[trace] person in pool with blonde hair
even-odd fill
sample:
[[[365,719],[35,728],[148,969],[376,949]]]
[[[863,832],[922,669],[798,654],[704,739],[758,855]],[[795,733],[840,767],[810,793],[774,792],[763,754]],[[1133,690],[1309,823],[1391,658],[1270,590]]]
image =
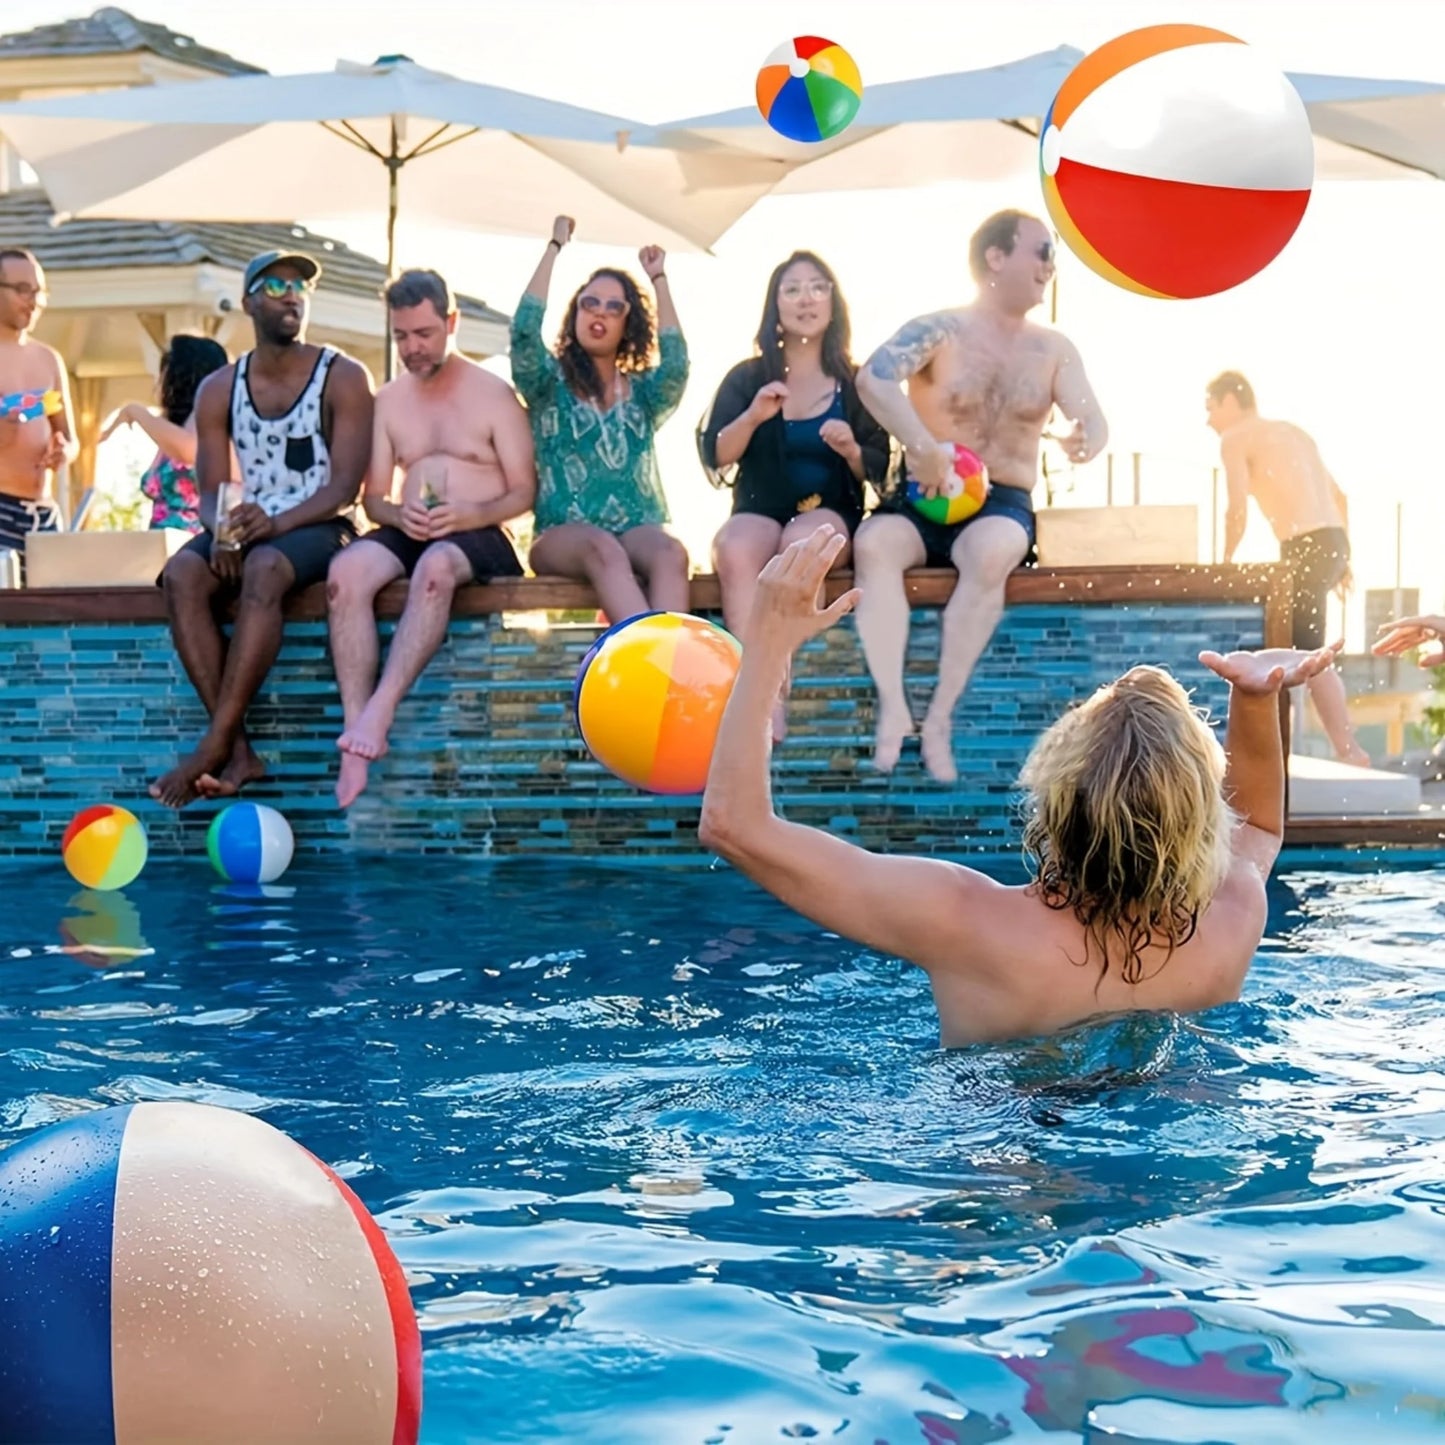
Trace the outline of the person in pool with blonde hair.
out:
[[[770,713],[795,649],[839,620],[858,600],[857,588],[820,609],[819,591],[845,537],[822,527],[768,562],[760,577],[746,647],[717,738],[698,827],[701,841],[789,906],[830,931],[920,966],[930,977],[944,1047],[1049,1034],[1095,1016],[1135,1010],[1197,1011],[1237,999],[1267,919],[1265,884],[1282,843],[1285,780],[1279,695],[1330,666],[1339,647],[1200,653],[1200,662],[1230,683],[1226,736],[1222,747],[1180,683],[1157,667],[1137,666],[1066,713],[1038,738],[1022,773],[1027,800],[1024,842],[1034,875],[1025,886],[1005,886],[974,869],[937,859],[872,853],[823,831],[781,819],[773,810],[769,781]]]

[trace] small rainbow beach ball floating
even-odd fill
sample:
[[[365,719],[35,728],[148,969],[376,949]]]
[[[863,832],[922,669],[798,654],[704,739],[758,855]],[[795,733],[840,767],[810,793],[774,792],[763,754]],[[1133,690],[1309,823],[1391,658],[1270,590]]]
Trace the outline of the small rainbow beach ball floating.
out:
[[[1047,210],[1072,251],[1102,277],[1141,295],[1170,299],[1207,297],[1239,285],[1266,267],[1290,241],[1309,203],[1314,177],[1314,147],[1306,108],[1286,76],[1236,37],[1200,25],[1166,24],[1128,32],[1082,58],[1060,87],[1042,127],[1040,146],[1041,181]]]
[[[817,143],[840,134],[853,120],[861,103],[862,81],[853,56],[832,41],[814,36],[799,36],[777,47],[765,60],[756,77],[756,98],[758,109],[769,126],[789,140]]]
[[[284,873],[292,860],[295,843],[292,829],[282,814],[268,806],[241,801],[229,806],[215,816],[207,832],[207,851],[211,862],[221,877],[231,882],[251,884],[272,882]]]
[[[75,815],[62,837],[61,850],[65,865],[72,877],[84,887],[100,892],[124,888],[138,876],[147,861],[148,845],[144,829],[133,813],[116,805],[104,804],[84,809]]]
[[[939,493],[929,498],[914,480],[909,480],[907,486],[907,500],[919,514],[932,521],[946,525],[951,525],[965,520],[979,511],[989,495],[990,485],[986,466],[975,452],[955,442],[953,475],[947,479]]]
[[[582,659],[574,685],[573,706],[578,729],[594,758],[614,775],[640,789],[659,794],[693,794],[705,788],[716,734],[741,661],[741,644],[718,625],[688,614],[661,611],[638,614],[604,631]]]
[[[84,1112],[37,1131],[0,1153],[0,1441],[36,1445],[81,1441],[134,1445],[168,1440],[193,1445],[257,1445],[264,1441],[315,1441],[343,1445],[415,1445],[419,1428],[422,1390],[419,1332],[404,1273],[383,1233],[356,1195],[327,1165],[274,1126],[240,1111],[181,1101],[128,1104]]]

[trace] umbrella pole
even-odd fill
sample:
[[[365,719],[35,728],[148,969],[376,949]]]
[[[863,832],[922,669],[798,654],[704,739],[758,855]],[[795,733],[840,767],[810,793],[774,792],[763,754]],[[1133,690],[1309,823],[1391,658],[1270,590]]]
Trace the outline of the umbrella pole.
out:
[[[391,148],[386,160],[388,175],[388,205],[387,228],[386,278],[388,286],[395,277],[395,235],[399,201],[399,171],[403,162],[399,154],[397,129],[394,116],[391,123]],[[390,308],[388,303],[385,308],[384,363],[384,379],[390,382],[394,373],[394,360]]]

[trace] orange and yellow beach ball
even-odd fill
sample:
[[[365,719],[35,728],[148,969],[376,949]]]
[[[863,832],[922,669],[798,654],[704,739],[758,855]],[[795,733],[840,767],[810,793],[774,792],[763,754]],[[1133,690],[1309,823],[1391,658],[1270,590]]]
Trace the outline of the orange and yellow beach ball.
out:
[[[1286,76],[1248,45],[1223,32],[1197,25],[1165,24],[1128,32],[1082,58],[1061,85],[1040,134],[1041,182],[1047,209],[1064,241],[1092,270],[1123,288],[1154,298],[1199,298],[1231,289],[1257,274],[1283,250],[1304,217],[1314,181],[1314,148],[1306,107]]]
[[[124,808],[104,803],[84,809],[75,815],[62,837],[61,850],[65,866],[75,880],[86,888],[102,891],[124,888],[138,876],[147,861],[148,847],[145,831],[136,816]]]
[[[573,708],[579,732],[593,757],[617,777],[645,791],[661,794],[694,794],[704,790],[717,732],[739,668],[742,646],[730,633],[715,624],[689,614],[659,611],[638,614],[613,626],[598,637],[581,662],[574,685]]]

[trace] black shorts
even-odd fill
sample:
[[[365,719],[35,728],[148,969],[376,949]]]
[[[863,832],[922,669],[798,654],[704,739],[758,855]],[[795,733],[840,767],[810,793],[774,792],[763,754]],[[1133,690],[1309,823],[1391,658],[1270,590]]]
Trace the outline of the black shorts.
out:
[[[298,591],[326,580],[331,559],[356,537],[354,524],[348,518],[334,518],[301,527],[247,547],[244,551],[247,556],[259,548],[270,548],[282,554],[290,564],[295,575],[290,591]],[[175,557],[190,554],[198,556],[209,565],[211,558],[213,534],[203,530],[180,548]],[[163,585],[164,571],[157,579],[157,585]]]
[[[893,511],[907,518],[917,528],[926,548],[926,567],[954,566],[951,549],[959,534],[966,528],[983,517],[1005,517],[1016,522],[1026,534],[1029,547],[1021,565],[1034,565],[1037,561],[1036,538],[1036,522],[1031,494],[1018,487],[993,484],[982,507],[976,513],[960,522],[945,525],[923,516],[905,499],[906,483],[900,480],[897,491],[878,511]]]
[[[1292,599],[1292,644],[1296,649],[1315,650],[1326,645],[1326,609],[1329,593],[1344,577],[1350,558],[1348,535],[1341,527],[1322,528],[1281,542],[1281,560],[1291,566],[1293,574]]]
[[[450,544],[460,550],[471,567],[473,580],[482,583],[498,578],[523,576],[524,570],[509,536],[503,528],[494,526],[455,532],[435,541],[417,541],[397,527],[383,526],[366,534],[361,540],[379,544],[394,555],[402,564],[405,576],[411,576],[424,553],[432,546]]]

